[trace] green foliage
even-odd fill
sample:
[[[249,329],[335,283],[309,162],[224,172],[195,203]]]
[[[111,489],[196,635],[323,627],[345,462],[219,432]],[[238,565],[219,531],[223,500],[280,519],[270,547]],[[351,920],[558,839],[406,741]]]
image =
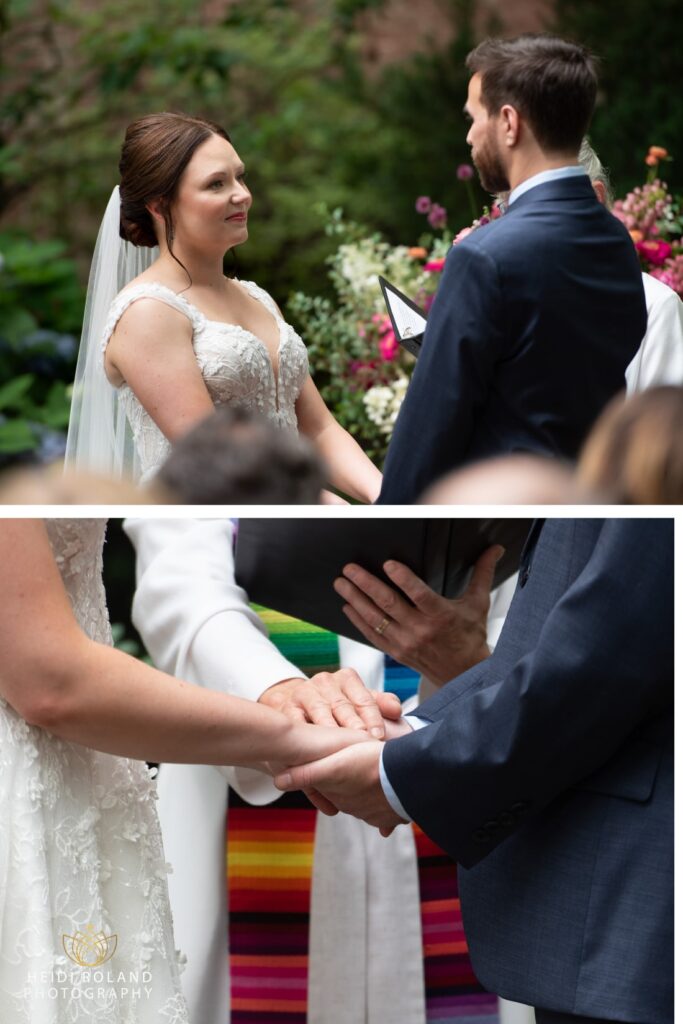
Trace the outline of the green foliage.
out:
[[[426,270],[422,262],[442,261],[450,247],[452,235],[445,233],[440,237],[424,236],[425,248],[418,251],[389,243],[378,232],[372,233],[355,223],[345,222],[338,208],[329,215],[325,233],[336,241],[337,249],[327,260],[329,280],[335,291],[335,301],[323,296],[295,293],[289,301],[288,312],[307,338],[310,363],[317,386],[336,418],[356,439],[369,456],[381,467],[385,455],[389,436],[415,360],[397,345],[387,316],[378,279],[381,274],[427,309],[436,290],[440,274]]]
[[[556,6],[556,29],[586,44],[600,59],[600,84],[598,104],[591,129],[591,140],[600,158],[609,169],[616,193],[624,193],[643,176],[643,157],[651,144],[666,147],[678,161],[667,169],[667,183],[678,192],[683,186],[683,176],[680,162],[683,158],[683,106],[680,101],[680,83],[683,77],[683,61],[679,29],[681,17],[680,0],[660,0],[654,5],[648,0],[622,0],[619,4],[586,0],[564,0]]]
[[[0,382],[0,465],[14,456],[35,453],[39,459],[48,460],[61,454],[69,412],[68,384],[72,380],[83,306],[83,291],[78,281],[75,264],[64,256],[65,246],[62,242],[33,242],[15,233],[0,234]]]
[[[246,165],[253,194],[252,238],[238,253],[241,276],[257,279],[282,303],[293,288],[328,288],[322,266],[331,249],[315,211],[318,204],[344,208],[351,217],[374,225],[396,241],[411,237],[418,227],[413,205],[415,195],[427,192],[443,205],[465,208],[453,171],[468,156],[461,110],[467,86],[463,59],[472,39],[468,27],[472,0],[450,0],[445,5],[462,28],[451,48],[406,60],[383,72],[362,65],[357,18],[367,9],[381,10],[386,0],[344,0],[298,4],[247,0],[227,5],[222,16],[209,18],[202,3],[192,8],[176,0],[141,7],[130,0],[94,4],[35,2],[11,7],[0,81],[0,209],[20,210],[21,223],[31,235],[64,237],[83,268],[87,266],[98,222],[117,176],[118,155],[126,124],[141,114],[160,109],[182,109],[204,115],[227,126]]]

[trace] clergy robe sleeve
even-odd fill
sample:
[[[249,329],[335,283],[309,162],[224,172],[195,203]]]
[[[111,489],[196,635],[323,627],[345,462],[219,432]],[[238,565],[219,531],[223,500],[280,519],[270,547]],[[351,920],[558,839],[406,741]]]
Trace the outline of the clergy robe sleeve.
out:
[[[267,688],[287,678],[304,677],[300,669],[283,657],[269,640],[260,618],[249,608],[247,594],[234,582],[233,527],[229,519],[129,519],[123,525],[137,552],[137,587],[133,603],[133,620],[156,666],[170,674],[210,689],[257,701]],[[266,790],[272,800],[278,795],[268,777],[249,769],[230,769],[226,774],[242,796],[262,802]]]

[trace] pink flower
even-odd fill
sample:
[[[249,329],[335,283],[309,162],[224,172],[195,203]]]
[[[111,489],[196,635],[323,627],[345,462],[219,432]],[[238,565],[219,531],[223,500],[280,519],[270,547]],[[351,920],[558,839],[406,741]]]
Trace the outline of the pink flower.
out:
[[[424,269],[429,272],[440,272],[442,271],[446,261],[445,258],[441,258],[429,262],[425,264]]]
[[[671,254],[672,248],[670,244],[660,239],[652,239],[640,241],[635,243],[636,250],[649,262],[655,266],[661,266],[668,258]]]
[[[392,361],[397,355],[399,350],[399,346],[393,330],[389,330],[384,334],[379,343],[379,349],[381,357],[385,361]]]
[[[475,229],[472,227],[465,227],[458,232],[453,241],[453,245],[457,244],[470,234]]]
[[[670,287],[681,296],[683,296],[683,251],[674,256],[671,256],[662,267],[651,271],[652,276],[657,278]]]
[[[373,317],[373,321],[378,324],[378,330],[380,335],[384,335],[388,332],[392,330],[391,321],[388,315],[374,314]]]
[[[501,210],[499,205],[494,204],[491,209],[490,214],[491,220],[497,219],[502,215]]]
[[[416,201],[415,208],[418,213],[425,214],[429,213],[432,207],[432,202],[429,196],[419,196]]]
[[[468,164],[462,164],[458,166],[456,173],[458,179],[463,181],[470,180],[473,176],[473,168]]]
[[[433,228],[437,229],[446,227],[447,212],[445,208],[434,202],[428,216],[428,222]]]

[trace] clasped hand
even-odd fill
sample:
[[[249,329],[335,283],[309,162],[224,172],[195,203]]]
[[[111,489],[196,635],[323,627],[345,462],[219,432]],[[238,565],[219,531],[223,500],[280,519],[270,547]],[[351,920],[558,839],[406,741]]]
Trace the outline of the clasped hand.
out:
[[[369,691],[353,669],[344,669],[331,673],[320,673],[308,679],[288,679],[272,686],[263,693],[259,701],[285,714],[291,721],[299,723],[308,722],[323,726],[336,726],[358,731],[377,738],[355,743],[353,749],[359,756],[350,760],[339,756],[353,752],[348,746],[327,757],[293,768],[269,764],[278,788],[290,790],[304,790],[313,804],[325,814],[334,815],[341,810],[365,819],[388,835],[400,821],[386,801],[379,780],[379,758],[383,740],[399,737],[411,729],[401,718],[401,706],[394,694]],[[325,796],[317,790],[313,777],[324,780]]]
[[[346,602],[343,611],[370,643],[426,676],[439,687],[488,656],[486,623],[495,566],[504,550],[496,544],[483,553],[475,565],[470,583],[461,598],[451,600],[439,596],[406,566],[392,561],[385,563],[384,571],[405,598],[367,571],[353,564],[344,567],[343,576],[335,581],[335,590]],[[388,836],[402,820],[388,803],[381,785],[379,769],[382,745],[381,741],[357,743],[312,762],[274,772],[276,786],[284,791],[304,790],[318,809],[329,816],[342,811],[363,819]],[[410,731],[410,726],[395,714],[396,704],[386,704],[387,694],[369,694],[354,672],[342,685],[345,696],[320,709],[321,691],[310,706],[316,710],[318,722],[365,728],[378,740],[396,738]],[[376,719],[381,709],[390,722],[379,724]],[[329,695],[332,677],[322,687]]]

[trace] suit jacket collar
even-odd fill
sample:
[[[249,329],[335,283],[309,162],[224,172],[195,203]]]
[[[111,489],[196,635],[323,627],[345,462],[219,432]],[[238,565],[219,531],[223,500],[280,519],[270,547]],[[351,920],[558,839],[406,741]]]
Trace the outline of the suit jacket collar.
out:
[[[535,186],[522,194],[511,204],[506,212],[505,217],[512,215],[518,210],[534,203],[548,201],[554,202],[565,200],[588,199],[593,198],[595,202],[599,202],[595,194],[589,177],[581,175],[545,182]]]

